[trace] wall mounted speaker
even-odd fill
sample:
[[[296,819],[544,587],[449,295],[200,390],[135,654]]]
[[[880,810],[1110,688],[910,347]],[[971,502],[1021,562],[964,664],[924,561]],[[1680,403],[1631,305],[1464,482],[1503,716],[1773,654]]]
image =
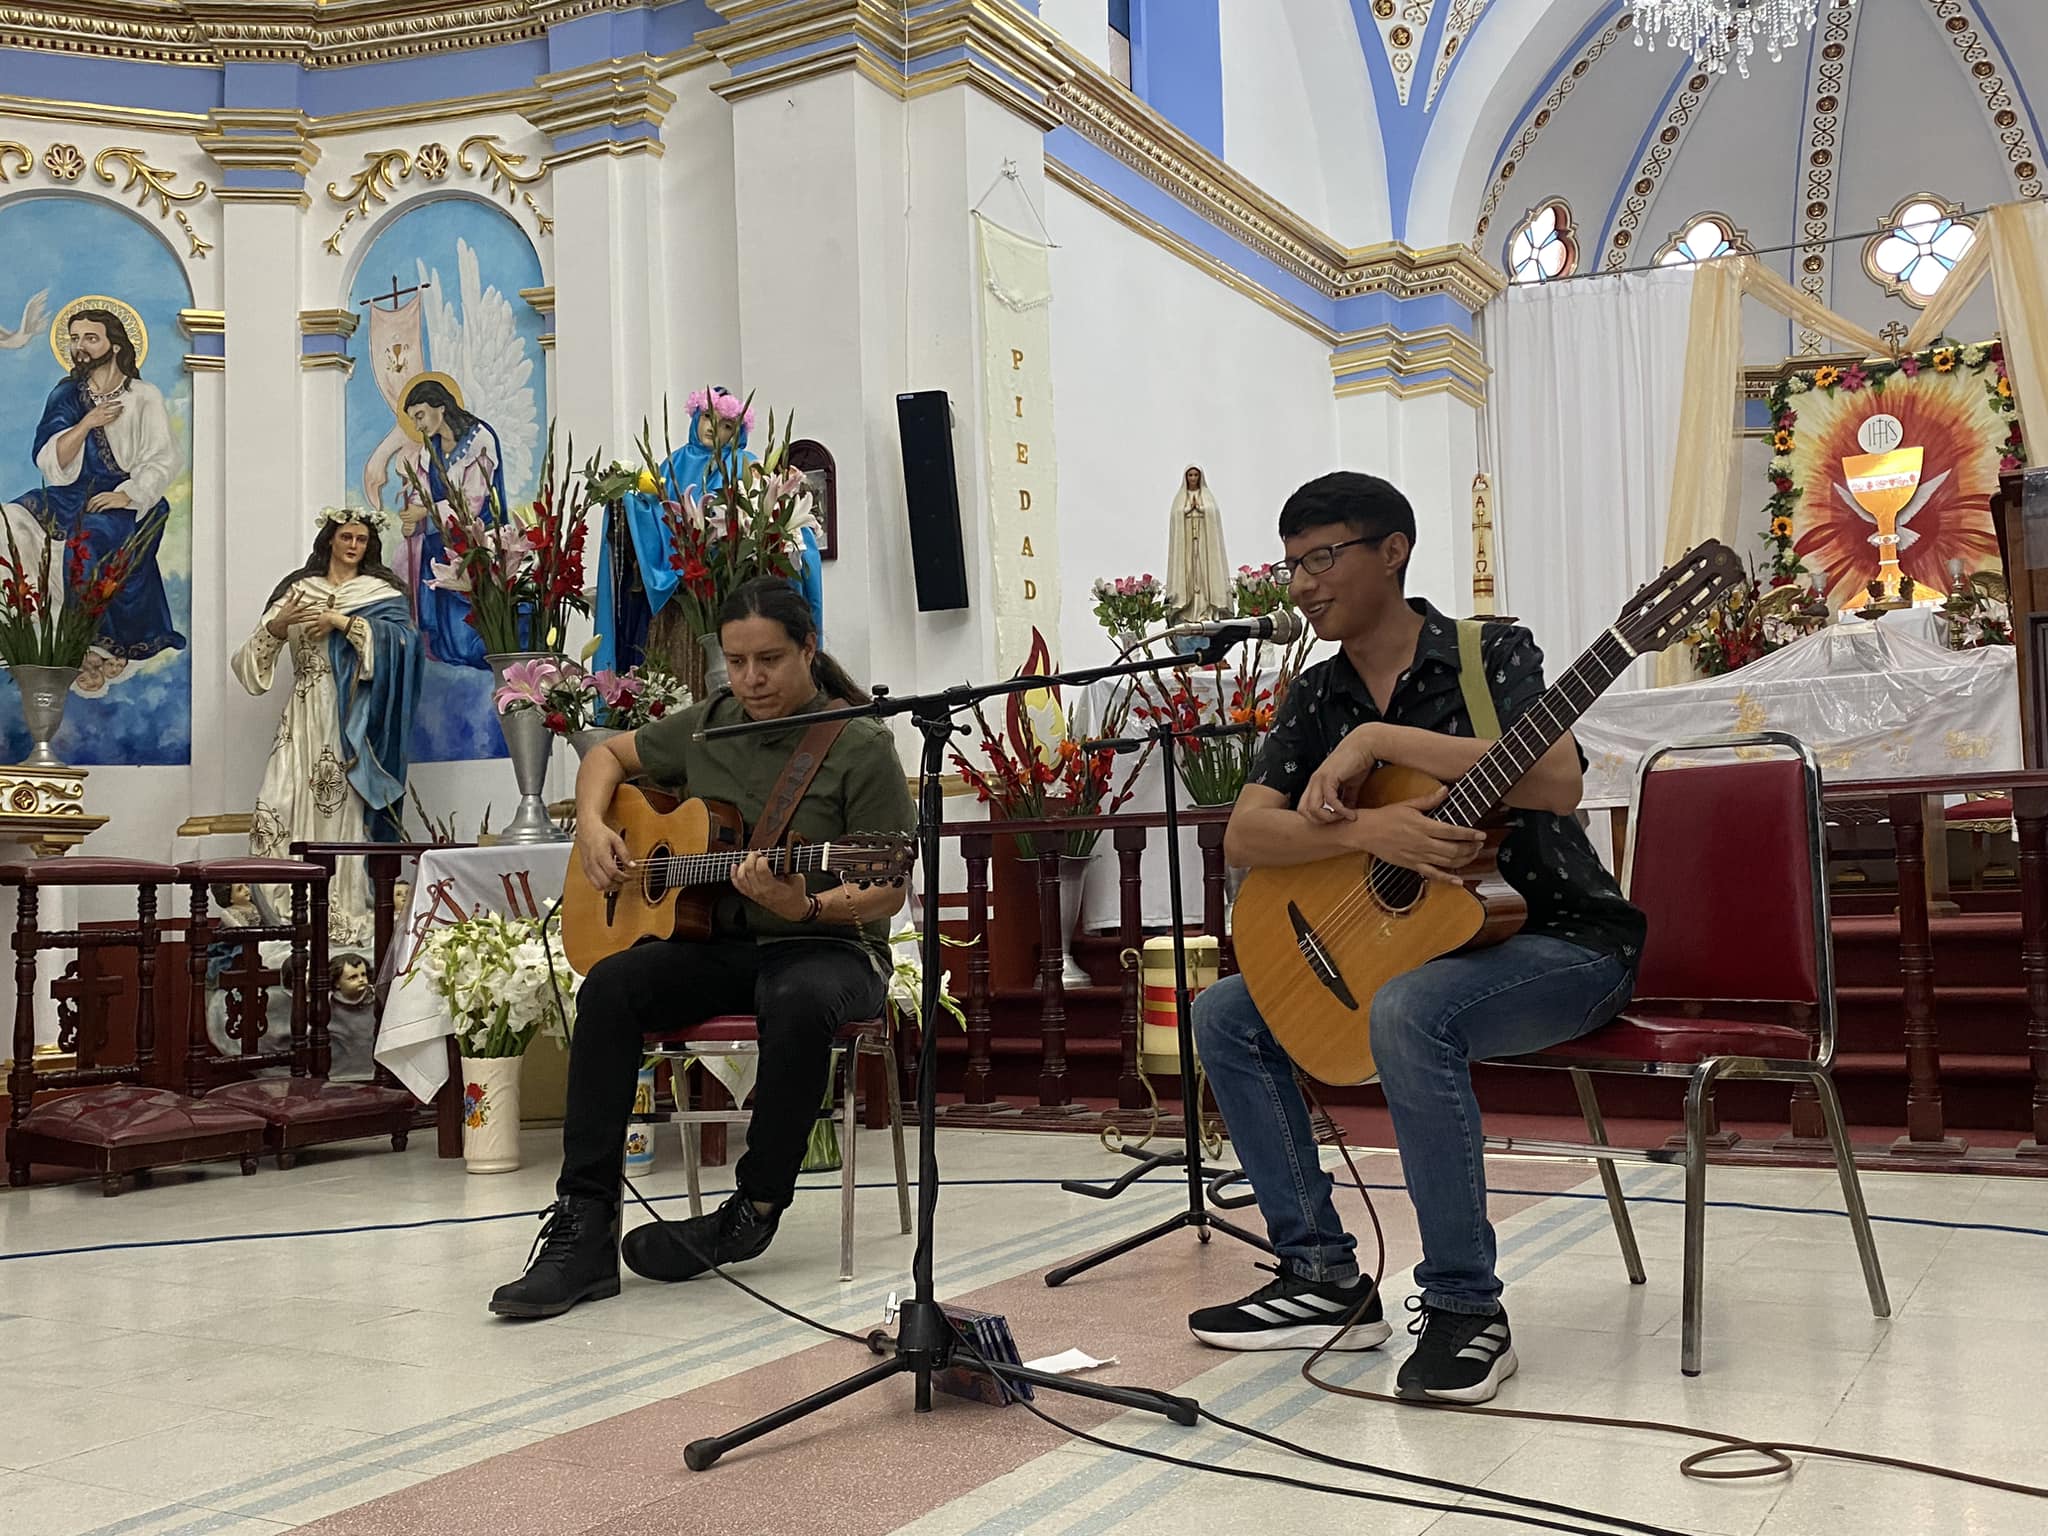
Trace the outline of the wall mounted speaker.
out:
[[[969,599],[960,517],[960,505],[952,435],[952,413],[947,393],[935,390],[899,394],[896,400],[901,442],[918,609],[925,612],[967,608]]]

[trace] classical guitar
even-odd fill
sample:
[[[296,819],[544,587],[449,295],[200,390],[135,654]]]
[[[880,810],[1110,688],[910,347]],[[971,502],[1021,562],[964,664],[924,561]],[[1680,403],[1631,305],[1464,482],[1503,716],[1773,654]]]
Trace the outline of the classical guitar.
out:
[[[1460,883],[1429,882],[1411,871],[1356,853],[1304,865],[1253,870],[1246,879],[1233,912],[1235,955],[1253,999],[1281,1045],[1304,1071],[1327,1084],[1358,1084],[1374,1076],[1369,1024],[1372,999],[1387,981],[1443,954],[1505,939],[1520,926],[1521,902],[1482,861],[1460,872]],[[1670,646],[1747,576],[1737,554],[1711,540],[1697,547],[1635,594],[1606,631],[1453,786],[1431,816],[1453,826],[1480,829],[1511,789],[1636,657]],[[1377,808],[1433,794],[1439,782],[1411,770],[1383,764],[1368,777],[1357,800],[1361,808]]]
[[[605,819],[624,838],[628,852],[627,878],[620,887],[605,893],[594,889],[572,859],[562,895],[562,947],[577,973],[586,974],[599,961],[646,938],[710,939],[713,902],[747,854],[744,823],[737,809],[721,802],[673,799],[623,784],[615,793]],[[914,857],[910,839],[900,834],[855,834],[820,843],[784,845],[764,851],[775,874],[826,872],[860,886],[904,878]]]

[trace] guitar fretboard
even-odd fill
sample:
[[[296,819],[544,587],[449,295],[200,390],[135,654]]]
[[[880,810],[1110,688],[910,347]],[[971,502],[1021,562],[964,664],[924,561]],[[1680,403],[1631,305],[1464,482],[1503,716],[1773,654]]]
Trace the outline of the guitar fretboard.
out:
[[[1444,802],[1432,814],[1436,819],[1461,828],[1475,828],[1563,735],[1637,656],[1611,628],[1592,644],[1573,664],[1451,788]]]
[[[728,883],[739,865],[754,852],[749,850],[733,853],[678,855],[644,861],[636,867],[655,873],[667,887]],[[766,851],[770,871],[777,876],[825,871],[831,867],[833,844],[805,844],[794,849],[782,848]]]

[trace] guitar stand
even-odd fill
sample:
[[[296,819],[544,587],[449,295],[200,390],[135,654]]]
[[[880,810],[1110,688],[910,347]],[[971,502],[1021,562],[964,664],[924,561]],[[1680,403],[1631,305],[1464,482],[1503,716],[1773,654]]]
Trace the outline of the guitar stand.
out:
[[[1161,1167],[1184,1167],[1187,1173],[1187,1206],[1172,1217],[1073,1262],[1046,1272],[1045,1285],[1056,1288],[1078,1275],[1172,1233],[1191,1229],[1205,1245],[1216,1230],[1269,1254],[1273,1251],[1269,1241],[1212,1213],[1211,1203],[1230,1210],[1253,1203],[1250,1195],[1215,1201],[1214,1190],[1243,1176],[1241,1171],[1211,1169],[1202,1164],[1200,1086],[1191,1031],[1184,926],[1184,901],[1179,857],[1176,741],[1250,733],[1250,726],[1209,725],[1182,732],[1163,725],[1141,737],[1088,743],[1083,750],[1104,749],[1124,753],[1157,742],[1162,753],[1170,913],[1176,976],[1175,1005],[1183,1111],[1182,1147],[1162,1154],[1122,1149],[1140,1165],[1108,1185],[1063,1180],[1062,1189],[1100,1199],[1113,1199],[1137,1180]]]
[[[896,1339],[879,1332],[869,1335],[869,1348],[891,1357],[725,1434],[690,1441],[684,1449],[685,1464],[693,1471],[706,1471],[730,1451],[872,1387],[906,1374],[912,1378],[915,1411],[931,1412],[935,1373],[960,1366],[998,1379],[1158,1414],[1184,1427],[1196,1424],[1200,1406],[1194,1399],[1153,1389],[1098,1384],[983,1359],[958,1335],[934,1296],[935,1225],[940,1183],[936,1150],[936,1108],[939,1029],[922,1029],[918,1089],[919,1158],[917,1243],[912,1266],[914,1294],[902,1307]],[[945,758],[956,728],[953,716],[984,699],[1049,686],[1082,686],[1102,678],[1158,671],[1183,663],[1177,656],[1044,677],[1035,675],[979,687],[958,687],[933,695],[895,700],[879,689],[870,704],[791,718],[716,728],[704,733],[705,739],[830,719],[885,718],[908,712],[923,738],[919,800],[919,837],[924,897],[922,918],[923,1018],[935,1021],[942,978],[938,900]]]

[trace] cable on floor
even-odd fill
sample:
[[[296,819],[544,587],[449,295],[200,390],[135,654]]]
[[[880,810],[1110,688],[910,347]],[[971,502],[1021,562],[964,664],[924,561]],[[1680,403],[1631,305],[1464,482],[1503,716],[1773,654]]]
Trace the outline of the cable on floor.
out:
[[[1335,1122],[1323,1107],[1306,1077],[1300,1080],[1318,1121],[1329,1129],[1324,1139],[1336,1146],[1371,1218],[1377,1252],[1368,1294],[1329,1342],[1312,1352],[1301,1368],[1302,1377],[1318,1389],[1343,1397],[1395,1406],[1518,1420],[1640,1430],[1713,1442],[1709,1448],[1689,1454],[1678,1463],[1683,1476],[1703,1480],[1730,1480],[1782,1475],[1794,1471],[1793,1454],[1890,1468],[2047,1500],[2048,1487],[2036,1486],[1904,1458],[1787,1441],[1764,1440],[1659,1421],[1453,1403],[1435,1399],[1412,1399],[1340,1385],[1315,1375],[1314,1368],[1378,1295],[1386,1254],[1384,1235],[1371,1195]],[[1740,1454],[1763,1458],[1763,1465],[1710,1469],[1709,1463]],[[1250,1427],[1233,1425],[1240,1432],[1292,1449],[1301,1449]],[[1302,1450],[1303,1454],[1339,1465],[1354,1465],[1340,1459]]]

